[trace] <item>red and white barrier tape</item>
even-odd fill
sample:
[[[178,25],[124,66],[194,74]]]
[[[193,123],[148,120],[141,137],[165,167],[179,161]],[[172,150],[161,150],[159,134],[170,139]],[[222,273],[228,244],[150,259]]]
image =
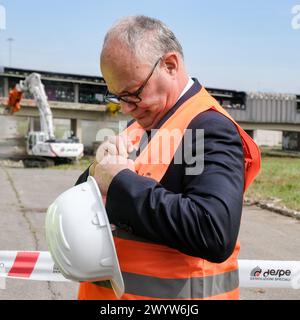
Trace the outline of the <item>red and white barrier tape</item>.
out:
[[[45,281],[70,281],[63,276],[55,265],[53,260],[49,252],[17,251],[0,251],[0,278],[15,278],[32,280]]]
[[[296,289],[300,289],[300,261],[277,261],[255,260],[239,260],[239,269],[240,287],[285,288]],[[43,281],[70,282],[60,272],[55,265],[49,252],[17,251],[0,251],[0,279],[12,278]]]

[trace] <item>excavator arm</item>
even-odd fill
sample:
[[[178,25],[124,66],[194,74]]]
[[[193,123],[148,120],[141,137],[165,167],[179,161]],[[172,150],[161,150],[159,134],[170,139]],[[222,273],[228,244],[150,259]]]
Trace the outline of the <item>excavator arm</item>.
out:
[[[38,73],[33,73],[27,76],[25,80],[21,80],[11,91],[10,89],[8,104],[8,109],[11,114],[18,112],[21,108],[20,102],[22,98],[22,93],[29,92],[33,97],[39,110],[41,127],[41,131],[44,132],[47,140],[55,140],[53,124],[53,119],[51,110],[47,100],[47,97],[45,91],[44,86],[41,81],[41,77]]]

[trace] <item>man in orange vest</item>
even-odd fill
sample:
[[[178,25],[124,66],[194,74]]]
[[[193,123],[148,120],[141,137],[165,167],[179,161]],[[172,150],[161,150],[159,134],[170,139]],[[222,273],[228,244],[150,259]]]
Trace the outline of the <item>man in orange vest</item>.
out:
[[[114,232],[114,239],[125,286],[125,293],[121,299],[239,299],[238,262],[239,244],[237,240],[240,224],[244,192],[253,181],[260,168],[260,153],[255,143],[206,90],[197,80],[189,77],[184,64],[182,47],[171,30],[158,20],[143,16],[136,16],[123,19],[110,29],[105,38],[101,55],[101,69],[109,90],[106,96],[107,101],[119,103],[123,112],[133,118],[125,131],[103,143],[97,153],[97,162],[81,175],[77,183],[85,181],[90,173],[94,176],[106,201],[106,208],[110,220],[117,228]],[[116,299],[108,282],[80,284],[79,299]],[[194,163],[194,168],[185,156],[189,152],[202,161]],[[170,132],[176,132],[174,139],[164,140]],[[203,136],[197,133],[204,132],[204,140],[199,142]],[[165,161],[166,152],[170,159]]]

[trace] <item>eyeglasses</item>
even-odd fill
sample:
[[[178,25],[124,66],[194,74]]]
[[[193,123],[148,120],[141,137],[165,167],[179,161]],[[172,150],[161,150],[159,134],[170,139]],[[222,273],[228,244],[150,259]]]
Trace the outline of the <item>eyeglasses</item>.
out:
[[[141,102],[142,98],[140,96],[147,83],[151,77],[155,69],[159,62],[160,62],[161,58],[159,58],[152,69],[150,73],[146,79],[143,83],[136,91],[132,93],[128,92],[124,92],[126,93],[121,95],[117,95],[111,94],[108,90],[106,93],[104,97],[105,102],[110,102],[116,104],[120,104],[121,102],[122,101],[127,103],[136,104]]]

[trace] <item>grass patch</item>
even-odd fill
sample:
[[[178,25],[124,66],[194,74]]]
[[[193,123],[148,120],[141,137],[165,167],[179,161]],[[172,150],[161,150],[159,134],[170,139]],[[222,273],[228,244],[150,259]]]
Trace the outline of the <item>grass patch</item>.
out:
[[[94,159],[94,157],[88,157],[86,156],[81,159],[77,161],[72,164],[64,164],[48,167],[48,168],[60,170],[74,170],[78,169],[79,170],[84,171],[90,166]]]
[[[246,196],[254,200],[265,200],[273,198],[281,199],[278,205],[282,204],[291,209],[300,211],[300,159],[298,158],[275,157],[263,156],[262,159],[262,167],[260,173],[246,193]]]
[[[274,198],[281,199],[280,204],[295,210],[300,211],[300,158],[268,156],[262,156],[262,167],[260,173],[246,193],[246,196],[254,200],[266,200]],[[51,168],[62,170],[75,169],[83,171],[91,164],[94,158],[92,157],[85,157],[73,164],[68,164],[56,166]]]

